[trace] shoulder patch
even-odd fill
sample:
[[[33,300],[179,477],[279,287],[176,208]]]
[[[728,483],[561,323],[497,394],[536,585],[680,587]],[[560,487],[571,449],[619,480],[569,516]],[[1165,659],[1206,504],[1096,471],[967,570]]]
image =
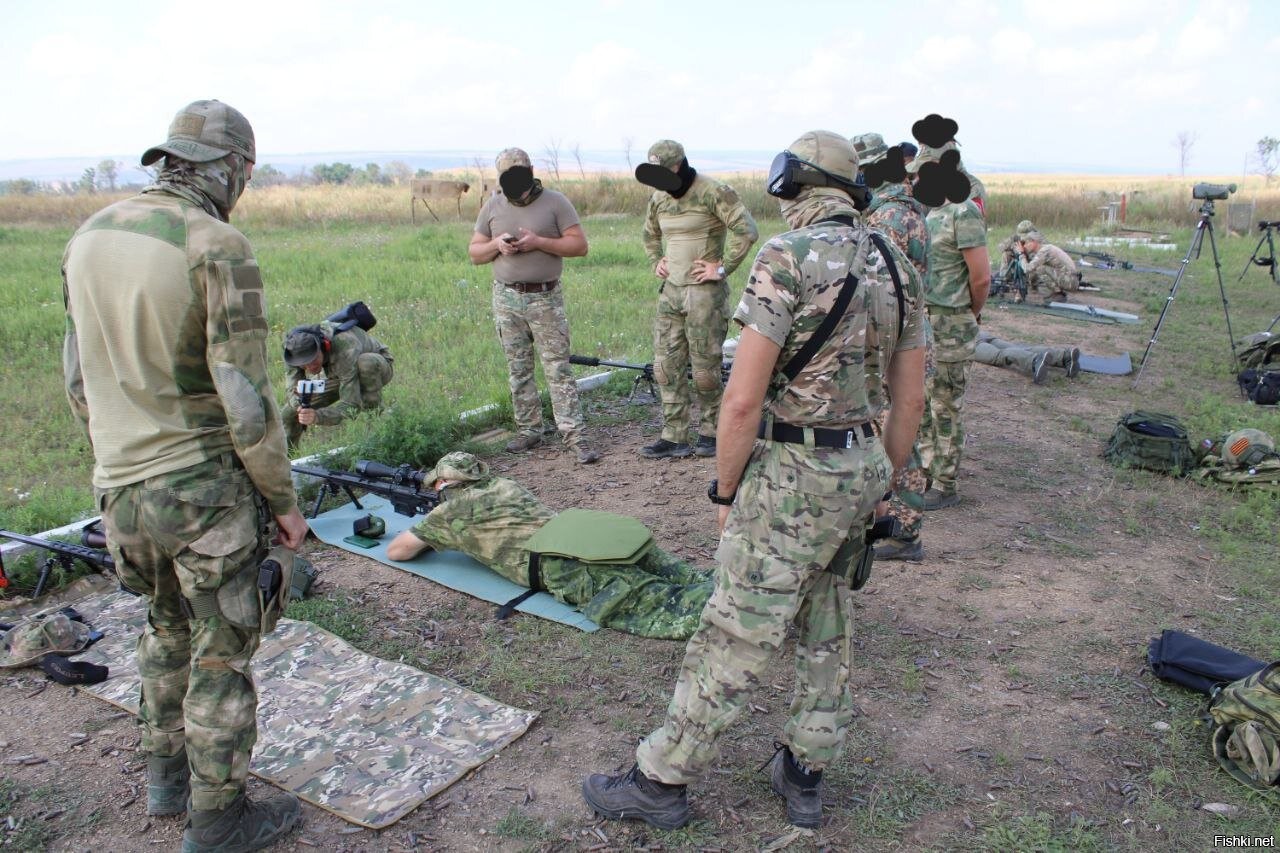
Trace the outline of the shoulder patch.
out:
[[[720,184],[717,188],[717,195],[720,201],[730,204],[738,204],[740,200],[738,195],[732,187],[726,184]]]

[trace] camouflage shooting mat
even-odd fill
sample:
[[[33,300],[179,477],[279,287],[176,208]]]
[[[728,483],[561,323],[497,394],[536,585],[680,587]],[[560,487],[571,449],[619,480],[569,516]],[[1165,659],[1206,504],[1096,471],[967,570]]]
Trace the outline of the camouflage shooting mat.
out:
[[[376,830],[392,824],[487,760],[526,731],[538,713],[511,707],[404,664],[388,662],[359,651],[340,638],[308,622],[282,619],[273,633],[264,637],[252,664],[259,697],[258,738],[251,762],[250,772],[350,822]],[[105,636],[76,659],[109,666],[111,676],[103,683],[81,688],[112,704],[137,715],[140,686],[134,650],[146,618],[143,600],[118,591],[77,600],[76,609]]]
[[[498,605],[504,604],[529,590],[508,580],[469,556],[456,551],[426,552],[407,562],[393,561],[386,556],[386,546],[396,535],[412,526],[415,520],[396,513],[385,499],[370,494],[360,498],[363,509],[349,503],[308,520],[312,532],[325,543],[406,571],[453,589]],[[598,626],[576,609],[559,601],[546,592],[539,592],[517,606],[516,610],[590,632],[598,630]],[[379,516],[385,522],[386,530],[374,548],[364,548],[342,541],[353,533],[352,521],[371,513]]]

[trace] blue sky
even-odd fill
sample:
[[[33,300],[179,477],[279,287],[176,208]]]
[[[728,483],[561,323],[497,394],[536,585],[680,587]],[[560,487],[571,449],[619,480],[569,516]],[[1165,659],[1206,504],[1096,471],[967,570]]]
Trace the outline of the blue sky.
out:
[[[764,3],[483,2],[225,2],[215,5],[5,0],[0,31],[0,77],[7,80],[0,160],[69,157],[133,159],[162,136],[176,108],[195,98],[216,97],[244,111],[255,127],[261,159],[304,152],[465,150],[491,152],[511,144],[539,152],[555,139],[565,148],[620,151],[629,139],[637,154],[661,136],[682,140],[696,166],[698,150],[778,151],[805,130],[880,131],[892,140],[909,138],[911,122],[932,111],[957,119],[966,160],[1008,167],[1177,173],[1175,137],[1182,130],[1196,134],[1189,173],[1241,174],[1246,154],[1262,135],[1280,136],[1280,3],[1124,0],[1060,2]]]

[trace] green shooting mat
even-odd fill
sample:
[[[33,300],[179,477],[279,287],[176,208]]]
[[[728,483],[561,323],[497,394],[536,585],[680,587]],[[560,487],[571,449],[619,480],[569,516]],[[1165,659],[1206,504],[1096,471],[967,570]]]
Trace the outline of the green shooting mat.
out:
[[[508,580],[471,557],[456,551],[426,552],[409,561],[394,561],[386,556],[386,546],[396,535],[412,526],[414,519],[396,513],[385,499],[372,495],[360,497],[361,509],[349,503],[323,513],[308,521],[313,533],[325,543],[406,571],[453,589],[498,605],[511,601],[529,590]],[[590,632],[598,630],[598,626],[576,609],[559,601],[546,592],[538,592],[517,606],[516,610]],[[353,521],[370,513],[379,516],[385,523],[386,531],[373,548],[364,548],[344,541],[353,531]]]
[[[359,651],[340,638],[308,622],[282,619],[274,632],[264,637],[252,665],[259,698],[258,739],[251,761],[250,772],[349,822],[376,829],[391,825],[522,735],[538,713],[511,707],[404,664],[389,662]],[[74,606],[104,637],[75,659],[109,666],[110,678],[99,684],[80,688],[113,705],[137,715],[140,687],[134,647],[147,617],[143,600],[120,591],[80,598]]]

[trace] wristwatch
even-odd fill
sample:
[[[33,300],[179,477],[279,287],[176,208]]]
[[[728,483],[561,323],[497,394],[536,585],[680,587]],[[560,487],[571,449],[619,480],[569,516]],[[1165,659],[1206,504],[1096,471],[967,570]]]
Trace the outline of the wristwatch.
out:
[[[726,268],[721,264],[717,269],[717,274],[722,280],[726,275]]]
[[[707,493],[709,500],[714,504],[722,506],[728,506],[733,504],[736,497],[736,489],[733,495],[727,497],[723,497],[718,494],[718,479],[713,479],[709,485]]]

